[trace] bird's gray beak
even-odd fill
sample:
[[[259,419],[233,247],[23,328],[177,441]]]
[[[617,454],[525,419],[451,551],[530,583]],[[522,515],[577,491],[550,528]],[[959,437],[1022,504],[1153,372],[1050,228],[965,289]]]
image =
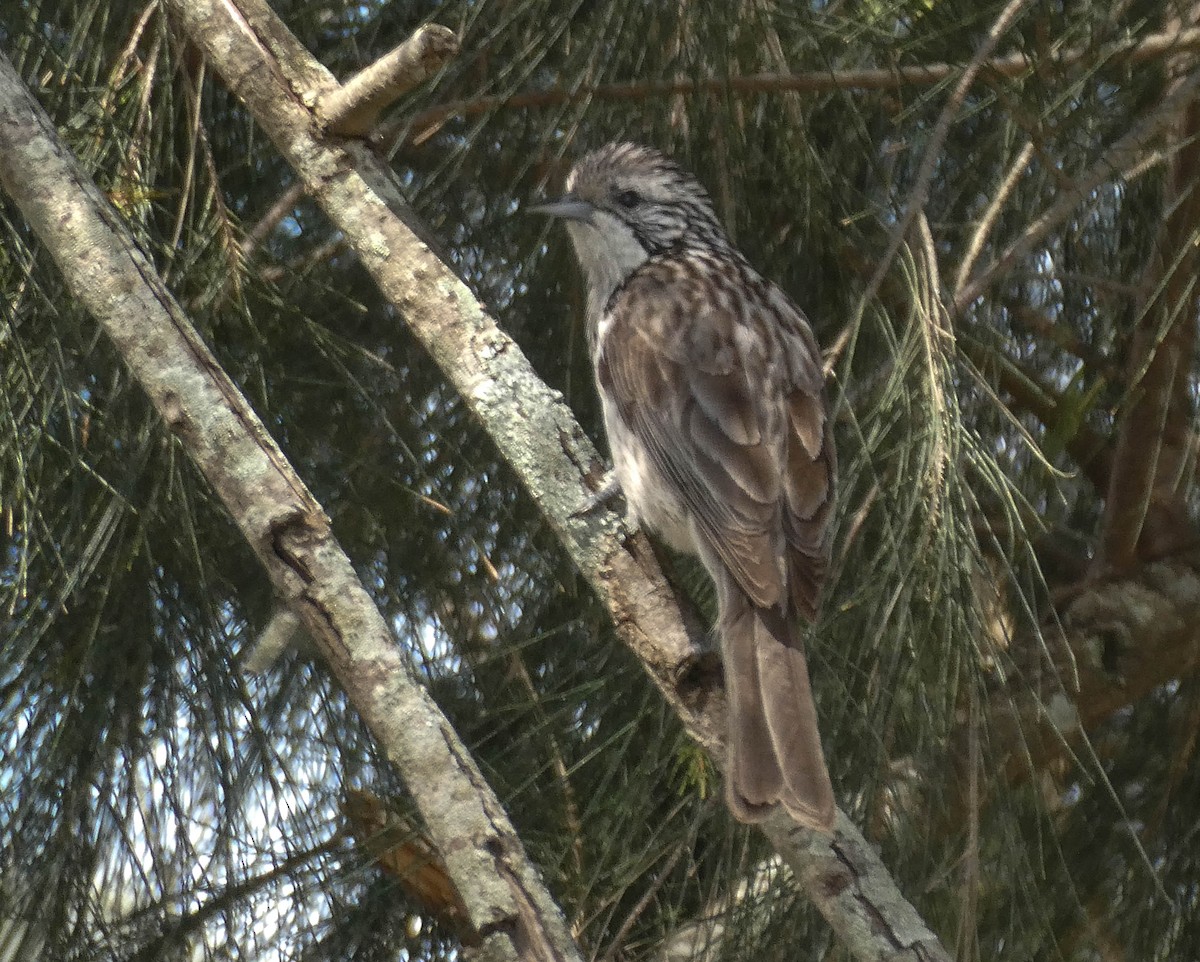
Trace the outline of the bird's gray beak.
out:
[[[586,222],[591,220],[594,209],[593,205],[570,194],[566,194],[556,200],[526,208],[526,213],[539,214],[563,219]]]

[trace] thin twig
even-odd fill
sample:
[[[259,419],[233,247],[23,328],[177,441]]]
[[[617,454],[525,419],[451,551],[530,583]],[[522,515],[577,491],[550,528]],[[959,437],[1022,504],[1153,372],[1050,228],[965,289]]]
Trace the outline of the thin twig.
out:
[[[962,65],[938,62],[924,65],[783,73],[768,73],[697,80],[638,81],[599,85],[589,85],[513,94],[485,96],[449,102],[416,114],[405,123],[411,131],[421,131],[440,124],[450,117],[471,117],[502,109],[542,108],[590,100],[635,100],[693,94],[733,92],[744,95],[766,93],[823,93],[842,90],[887,90],[910,86],[935,86],[962,70]],[[987,75],[1005,78],[1019,77],[1044,64],[1060,70],[1090,60],[1136,64],[1159,58],[1167,53],[1200,49],[1200,28],[1154,34],[1141,41],[1125,41],[1105,46],[1068,48],[1039,59],[1020,53],[985,61],[980,67]]]
[[[303,275],[309,268],[327,261],[346,247],[345,239],[338,234],[330,239],[285,264],[277,264],[263,267],[260,272],[260,276],[266,283],[277,283],[288,275]]]
[[[188,106],[187,149],[186,160],[181,180],[183,187],[180,193],[173,230],[166,248],[171,251],[178,251],[195,185],[196,158],[202,123],[201,114],[201,106],[203,99],[198,92],[203,89],[206,75],[206,65],[202,57],[198,63],[195,70],[190,72],[183,85],[185,89],[185,100]]]
[[[117,57],[115,66],[110,72],[108,81],[99,103],[99,110],[102,116],[109,117],[118,99],[118,93],[121,89],[129,66],[135,56],[143,35],[151,17],[160,9],[157,3],[151,2],[146,5],[136,22],[125,45]]]
[[[1143,161],[1143,152],[1148,143],[1156,138],[1193,96],[1200,85],[1200,70],[1183,81],[1157,108],[1136,127],[1116,142],[1086,172],[1076,179],[1074,189],[1060,194],[1041,216],[1032,221],[1021,235],[1009,244],[996,259],[956,292],[952,306],[954,314],[960,313],[1018,261],[1028,255],[1046,235],[1074,212],[1080,203],[1101,185],[1127,176],[1128,172]]]
[[[664,865],[659,868],[653,881],[632,908],[616,933],[604,955],[600,957],[599,962],[612,962],[623,949],[625,940],[634,925],[667,880],[685,850],[684,845],[679,845],[672,853]]]
[[[967,836],[962,863],[961,906],[956,943],[956,957],[960,959],[980,959],[977,928],[980,881],[980,807],[979,774],[981,765],[979,737],[980,718],[979,693],[972,686],[968,693],[969,705],[967,735],[968,742],[967,759]]]
[[[1034,143],[1030,139],[1017,155],[988,206],[971,239],[955,279],[954,288],[956,293],[963,288],[999,216],[1001,210],[1017,184],[1034,154]]]
[[[1029,0],[1010,0],[990,28],[985,39],[962,74],[939,117],[928,142],[902,214],[892,231],[888,247],[878,264],[860,303],[865,305],[873,300],[916,215],[923,210],[931,181],[951,124],[959,112],[967,93],[987,59]]]
[[[1015,331],[1023,331],[1034,334],[1046,342],[1077,358],[1085,364],[1090,374],[1115,383],[1120,377],[1120,370],[1115,360],[1080,336],[1065,319],[1054,317],[1061,312],[1049,305],[1036,307],[1014,297],[1001,299],[1000,303],[1008,313]],[[1055,273],[1049,276],[1065,286],[1063,275]],[[1035,275],[1034,282],[1045,283],[1050,279],[1045,276]]]
[[[292,212],[304,192],[302,183],[297,179],[285,190],[271,207],[245,235],[241,243],[242,255],[248,259],[253,253],[273,232],[280,222]]]

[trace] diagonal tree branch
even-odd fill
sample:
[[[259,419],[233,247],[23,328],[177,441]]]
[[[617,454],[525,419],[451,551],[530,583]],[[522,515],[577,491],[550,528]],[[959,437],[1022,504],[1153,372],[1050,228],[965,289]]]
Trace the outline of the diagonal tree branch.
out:
[[[573,515],[602,471],[599,458],[562,400],[542,383],[514,343],[497,326],[450,268],[420,238],[422,229],[399,192],[390,169],[363,143],[318,137],[308,103],[316,103],[335,82],[259,0],[169,0],[175,16],[293,167],[309,192],[328,215],[484,427],[557,534],[562,545],[609,610],[619,637],[632,649],[694,738],[720,760],[724,706],[720,682],[704,629],[678,603],[643,536],[622,539],[614,516],[584,519]],[[765,831],[852,955],[863,960],[947,960],[946,950],[901,895],[872,848],[844,814],[839,814],[834,838],[800,829],[784,816],[765,824]]]
[[[964,286],[1004,206],[1018,182],[1025,173],[1035,151],[1034,140],[1028,140],[1013,160],[990,201],[982,217],[980,217],[955,276],[954,288],[955,292]]]
[[[327,517],[270,437],[265,427],[215,360],[111,206],[67,150],[7,59],[0,55],[0,181],[56,261],[72,291],[98,319],[159,412],[220,497],[280,593],[300,616],[357,708],[403,775],[442,853],[490,959],[579,960],[563,918],[527,858],[501,806],[447,720],[407,668],[384,621],[331,532]]]

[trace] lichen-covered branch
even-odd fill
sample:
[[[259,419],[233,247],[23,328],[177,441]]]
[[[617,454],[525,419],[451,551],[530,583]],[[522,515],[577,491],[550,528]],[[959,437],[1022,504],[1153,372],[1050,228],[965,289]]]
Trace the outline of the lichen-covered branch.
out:
[[[1139,701],[1159,687],[1193,675],[1200,667],[1200,553],[1194,550],[1147,563],[1123,575],[1082,583],[1056,599],[1056,619],[1044,625],[1041,637],[1029,631],[1012,639],[1008,650],[1010,670],[989,695],[988,738],[998,763],[1004,765],[1008,778],[1019,781],[1031,775],[1030,765],[1039,768],[1068,752],[1087,734],[1120,710]],[[958,733],[955,754],[960,760],[965,756],[968,731]]]
[[[107,200],[58,139],[54,129],[7,60],[0,55],[0,181],[58,265],[71,291],[97,318],[162,417],[214,489],[261,562],[279,595],[297,612],[361,714],[405,778],[491,959],[578,960],[564,921],[526,857],[500,805],[448,721],[408,670],[388,627],[331,532],[328,519],[240,393],[215,360]]]

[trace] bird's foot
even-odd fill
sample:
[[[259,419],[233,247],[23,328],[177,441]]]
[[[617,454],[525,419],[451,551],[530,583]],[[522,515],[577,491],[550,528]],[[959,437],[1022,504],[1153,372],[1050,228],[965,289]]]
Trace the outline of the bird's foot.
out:
[[[590,514],[601,508],[609,508],[616,499],[621,496],[622,492],[619,480],[614,470],[609,470],[605,474],[599,487],[587,497],[580,507],[571,512],[571,518],[577,518]]]

